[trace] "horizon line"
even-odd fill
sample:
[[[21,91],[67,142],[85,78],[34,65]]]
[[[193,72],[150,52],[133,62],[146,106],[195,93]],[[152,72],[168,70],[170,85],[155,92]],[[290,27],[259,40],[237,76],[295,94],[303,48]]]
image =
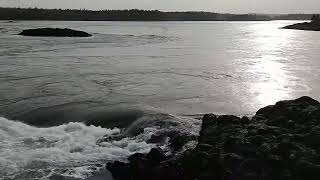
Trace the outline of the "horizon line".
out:
[[[67,8],[52,8],[34,7],[6,7],[0,6],[0,8],[4,8],[21,9],[34,9],[53,10],[69,10],[88,11],[98,12],[101,11],[121,11],[132,10],[151,11],[157,11],[167,13],[175,13],[202,12],[208,13],[225,14],[244,15],[305,15],[320,14],[320,13],[239,13],[221,12],[209,11],[201,10],[197,10],[175,11],[168,11],[156,9],[141,9],[137,8],[125,9],[101,9],[99,10],[95,9],[77,8],[71,8],[73,9]]]

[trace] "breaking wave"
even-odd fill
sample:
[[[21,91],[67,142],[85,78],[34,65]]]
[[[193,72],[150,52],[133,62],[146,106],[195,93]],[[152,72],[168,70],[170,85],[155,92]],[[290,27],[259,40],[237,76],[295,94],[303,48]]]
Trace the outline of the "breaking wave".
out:
[[[4,118],[0,118],[0,177],[7,179],[20,179],[47,178],[55,174],[62,174],[66,176],[83,179],[87,177],[92,173],[102,167],[98,163],[110,160],[120,160],[125,158],[131,154],[137,152],[148,152],[153,144],[148,144],[142,139],[135,139],[125,138],[118,141],[108,142],[104,142],[103,146],[97,145],[96,141],[106,135],[114,135],[120,133],[120,129],[106,129],[99,127],[91,126],[87,126],[81,123],[70,123],[56,127],[44,128],[38,128],[24,124],[20,122],[8,120]]]
[[[128,156],[137,152],[146,153],[156,144],[148,143],[151,136],[161,132],[178,131],[193,131],[196,133],[199,126],[199,122],[185,117],[177,117],[165,114],[157,114],[152,116],[146,116],[139,118],[129,126],[123,129],[115,128],[103,128],[99,126],[87,125],[81,122],[71,122],[62,125],[46,128],[41,128],[28,125],[18,121],[9,120],[0,116],[0,177],[7,179],[48,179],[56,175],[69,178],[86,179],[105,167],[106,162],[116,160],[125,161]],[[160,147],[166,149],[168,145],[164,144]],[[119,137],[117,138],[109,138],[111,137]]]

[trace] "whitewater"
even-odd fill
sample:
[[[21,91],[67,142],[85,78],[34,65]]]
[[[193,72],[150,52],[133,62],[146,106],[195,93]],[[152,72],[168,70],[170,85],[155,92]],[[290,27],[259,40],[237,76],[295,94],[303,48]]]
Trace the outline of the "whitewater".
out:
[[[88,126],[80,122],[72,122],[58,126],[46,128],[39,128],[28,125],[21,122],[0,118],[0,158],[0,176],[4,179],[46,179],[58,175],[68,178],[79,179],[86,179],[98,172],[105,169],[105,164],[114,160],[125,161],[127,157],[135,153],[148,153],[152,147],[160,146],[165,152],[170,154],[171,150],[168,146],[168,141],[158,144],[148,143],[152,135],[156,135],[161,133],[180,132],[185,132],[197,134],[200,127],[200,121],[189,117],[178,117],[170,115],[160,114],[147,116],[138,119],[129,126],[123,129],[115,128],[111,129],[93,126],[93,125]],[[196,145],[191,143],[188,146]],[[112,137],[121,137],[117,138],[112,139]]]
[[[120,133],[120,129],[108,129],[92,126],[86,126],[81,123],[70,123],[56,127],[46,128],[37,128],[15,121],[11,121],[4,118],[0,118],[0,148],[0,177],[7,179],[23,179],[44,178],[52,176],[54,174],[59,174],[76,178],[86,178],[93,172],[98,170],[101,166],[103,162],[114,160],[125,160],[126,157],[136,152],[144,153],[149,151],[152,145],[146,143],[144,137],[134,139],[126,138],[119,141],[106,142],[101,145],[97,145],[97,140],[106,135],[114,135]],[[145,137],[149,134],[146,132]]]

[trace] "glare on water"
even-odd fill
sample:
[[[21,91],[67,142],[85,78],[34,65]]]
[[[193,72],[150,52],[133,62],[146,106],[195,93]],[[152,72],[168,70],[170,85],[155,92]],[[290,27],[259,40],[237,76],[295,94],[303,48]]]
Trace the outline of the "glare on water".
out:
[[[256,74],[257,82],[252,85],[252,91],[256,94],[256,98],[259,104],[263,106],[273,104],[278,101],[290,98],[290,95],[292,91],[292,87],[291,86],[294,81],[290,81],[290,77],[291,78],[285,68],[289,66],[287,62],[290,61],[290,51],[292,40],[296,35],[294,31],[279,30],[275,24],[274,26],[264,27],[264,29],[256,29],[256,33],[260,35],[251,40],[255,45],[254,51],[260,52],[260,57],[253,60],[256,64],[248,69]]]
[[[284,26],[296,22],[290,21],[250,22],[45,22],[22,21],[8,24],[2,24],[0,47],[0,98],[1,106],[0,113],[9,116],[13,114],[19,118],[20,112],[27,113],[42,107],[62,107],[66,105],[73,110],[77,106],[91,107],[96,106],[111,107],[115,105],[124,104],[129,106],[137,104],[160,109],[175,114],[194,114],[210,112],[234,114],[251,114],[261,107],[283,99],[292,98],[304,95],[309,95],[317,99],[320,88],[318,84],[320,64],[318,60],[320,56],[320,35],[316,32],[299,31],[279,29]],[[87,31],[94,34],[92,38],[54,38],[20,37],[15,34],[26,28],[35,27],[67,27]]]

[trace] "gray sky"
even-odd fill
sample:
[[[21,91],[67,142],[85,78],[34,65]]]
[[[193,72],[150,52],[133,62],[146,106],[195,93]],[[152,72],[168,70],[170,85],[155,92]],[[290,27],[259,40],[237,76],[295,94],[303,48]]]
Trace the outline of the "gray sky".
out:
[[[77,9],[81,8],[92,9],[130,9],[134,8],[143,9],[157,9],[167,11],[182,11],[197,10],[221,12],[236,13],[320,13],[320,0],[0,0],[0,6],[5,7],[31,7],[54,8],[68,8]]]

